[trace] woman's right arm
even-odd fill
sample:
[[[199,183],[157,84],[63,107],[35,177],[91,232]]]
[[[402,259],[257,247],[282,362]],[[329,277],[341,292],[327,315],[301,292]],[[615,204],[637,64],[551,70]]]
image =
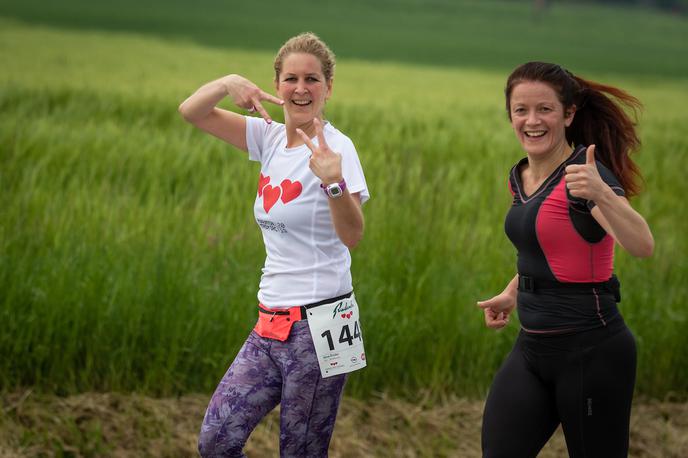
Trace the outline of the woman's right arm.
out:
[[[241,115],[215,107],[224,98],[229,95],[237,106],[252,111],[256,109],[268,123],[273,122],[260,102],[264,100],[280,105],[284,104],[280,99],[264,92],[253,83],[239,75],[232,74],[208,83],[202,86],[179,106],[179,111],[186,121],[244,151],[248,149],[246,142],[246,119]]]

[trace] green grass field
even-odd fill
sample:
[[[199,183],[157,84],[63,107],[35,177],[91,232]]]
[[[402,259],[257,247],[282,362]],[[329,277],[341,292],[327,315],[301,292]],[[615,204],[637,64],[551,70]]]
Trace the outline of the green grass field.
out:
[[[307,27],[330,39],[317,6],[288,27],[271,16],[247,40],[245,27],[259,12],[246,10],[220,28],[210,23],[223,15],[184,10],[178,1],[165,9],[159,27],[148,30],[132,1],[115,14],[107,6],[87,7],[71,0],[60,11],[47,7],[33,17],[21,6],[1,1],[0,12],[0,224],[0,390],[31,386],[48,392],[129,391],[160,395],[212,390],[256,320],[255,297],[264,256],[261,237],[251,211],[259,168],[241,153],[183,123],[176,110],[179,103],[204,82],[230,72],[241,73],[269,90],[273,54],[285,38]],[[571,47],[570,29],[587,17],[611,24],[612,10],[592,7],[552,9],[552,20],[533,23],[527,3],[431,2],[423,9],[417,1],[407,0],[392,11],[389,3],[354,2],[350,12],[365,18],[346,44],[345,28],[334,27],[331,44],[339,56],[334,95],[326,110],[328,118],[357,144],[373,198],[365,205],[366,235],[353,254],[355,288],[361,305],[369,367],[349,378],[348,393],[359,396],[381,391],[412,397],[418,389],[481,397],[516,335],[517,323],[498,334],[485,329],[475,301],[500,291],[515,271],[515,252],[503,233],[503,218],[510,202],[505,175],[522,155],[504,114],[502,90],[509,69],[529,56],[556,59],[581,75],[626,88],[646,105],[640,123],[643,148],[637,158],[646,177],[646,191],[633,205],[647,217],[657,241],[654,258],[639,261],[618,250],[616,268],[623,285],[622,313],[637,336],[639,349],[638,394],[660,397],[688,395],[688,306],[688,277],[684,170],[688,167],[688,72],[686,20],[643,11],[624,12],[614,31]],[[471,40],[473,60],[443,60],[450,48],[427,31],[431,30],[450,42]],[[509,40],[518,18],[527,25],[524,42],[543,45],[540,53],[514,48],[520,40]],[[445,23],[466,10],[464,37],[448,35]],[[417,35],[402,37],[395,17],[416,12],[419,23],[405,31]],[[500,33],[486,42],[476,34],[489,20]],[[380,41],[370,40],[375,17],[390,20],[379,26]],[[620,36],[626,36],[633,49],[620,49]],[[466,42],[451,48],[460,56]]]

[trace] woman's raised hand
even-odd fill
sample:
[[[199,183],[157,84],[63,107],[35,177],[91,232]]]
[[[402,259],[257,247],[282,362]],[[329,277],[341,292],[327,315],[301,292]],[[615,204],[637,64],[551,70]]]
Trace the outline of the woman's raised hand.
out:
[[[327,144],[324,136],[322,123],[319,119],[314,118],[313,122],[315,129],[319,145],[315,146],[308,136],[300,129],[295,129],[298,134],[312,153],[309,164],[310,168],[317,177],[325,184],[329,184],[341,182],[343,178],[342,174],[341,159],[341,155],[331,150]]]
[[[567,188],[572,196],[594,201],[605,192],[609,188],[602,179],[597,168],[595,157],[595,145],[589,145],[586,151],[586,164],[575,164],[567,166],[565,170],[566,172],[565,179]]]
[[[273,121],[261,103],[263,101],[267,101],[281,106],[285,103],[279,98],[265,92],[249,80],[239,75],[233,74],[222,79],[223,84],[228,94],[236,105],[250,112],[257,111],[269,124]]]

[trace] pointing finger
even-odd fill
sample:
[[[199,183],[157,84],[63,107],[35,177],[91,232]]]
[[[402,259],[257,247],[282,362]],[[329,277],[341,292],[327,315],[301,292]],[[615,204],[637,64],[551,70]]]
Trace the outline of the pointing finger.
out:
[[[314,118],[314,124],[316,131],[317,139],[318,137],[319,146],[324,149],[329,149],[324,136],[322,123],[321,122],[318,118]]]
[[[261,91],[261,100],[265,100],[269,102],[273,103],[277,105],[284,105],[284,101],[270,94]]]
[[[254,99],[254,107],[260,114],[265,120],[267,123],[271,123],[272,121],[271,117],[269,115],[265,109],[260,102],[260,101]]]
[[[480,308],[485,309],[489,308],[490,306],[491,305],[489,300],[484,300],[486,301],[477,301],[476,305]]]
[[[302,130],[297,128],[296,131],[298,135],[299,135],[306,145],[312,152],[313,153],[315,153],[317,149],[310,139]]]

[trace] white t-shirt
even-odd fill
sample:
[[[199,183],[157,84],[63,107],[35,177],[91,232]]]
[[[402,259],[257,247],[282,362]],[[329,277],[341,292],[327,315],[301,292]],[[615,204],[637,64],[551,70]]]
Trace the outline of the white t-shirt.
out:
[[[353,289],[350,272],[351,258],[348,249],[337,236],[332,221],[327,197],[320,186],[321,180],[313,174],[308,165],[312,151],[305,145],[291,148],[286,147],[286,129],[284,125],[276,122],[268,124],[262,118],[246,116],[246,138],[250,159],[262,163],[254,209],[255,218],[262,232],[266,250],[266,256],[257,299],[268,308],[283,308],[299,305],[304,305],[348,293]],[[352,141],[327,122],[323,129],[326,142],[332,150],[342,155],[342,173],[350,193],[360,193],[361,202],[365,202],[369,195],[363,171]],[[317,145],[317,137],[311,141]]]

